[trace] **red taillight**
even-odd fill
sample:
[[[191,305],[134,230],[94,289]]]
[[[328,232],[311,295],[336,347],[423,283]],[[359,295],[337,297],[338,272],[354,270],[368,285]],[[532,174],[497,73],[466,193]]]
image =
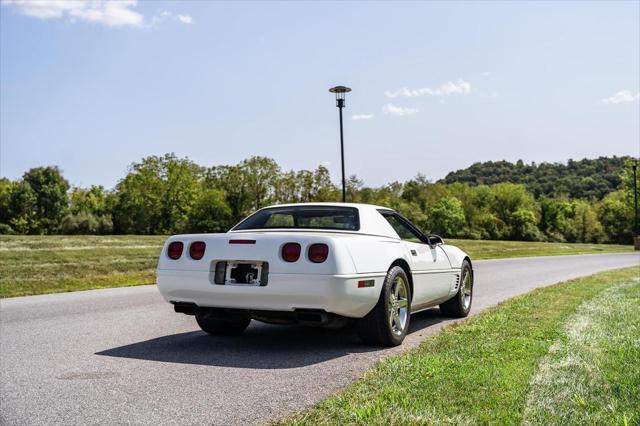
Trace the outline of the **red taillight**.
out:
[[[309,247],[309,260],[315,263],[321,263],[325,261],[329,255],[329,247],[325,244],[311,244]]]
[[[203,257],[205,252],[206,246],[205,242],[199,241],[191,243],[189,250],[190,257],[195,260],[199,260]]]
[[[319,243],[320,244],[313,244],[309,247],[308,252],[308,256],[310,261],[314,263],[321,263],[325,261],[328,257],[329,249],[327,245]]]
[[[182,254],[184,245],[183,244],[183,243],[178,241],[174,241],[169,244],[167,252],[168,256],[172,259],[175,260],[180,258]]]
[[[295,262],[299,259],[301,251],[301,246],[297,243],[287,243],[282,246],[282,257],[285,261],[290,262]]]

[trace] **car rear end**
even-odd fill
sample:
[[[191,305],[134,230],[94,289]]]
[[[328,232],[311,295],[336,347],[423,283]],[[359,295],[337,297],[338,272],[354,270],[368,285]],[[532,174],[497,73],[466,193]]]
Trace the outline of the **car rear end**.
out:
[[[197,234],[172,236],[166,242],[161,253],[157,270],[157,285],[164,298],[176,306],[176,310],[187,313],[191,310],[202,308],[221,308],[251,311],[258,315],[262,312],[281,312],[286,313],[323,312],[357,318],[364,316],[377,302],[381,282],[376,285],[375,279],[367,280],[357,274],[346,243],[347,239],[364,238],[359,234],[287,231],[279,232],[264,232],[231,232],[223,234]]]

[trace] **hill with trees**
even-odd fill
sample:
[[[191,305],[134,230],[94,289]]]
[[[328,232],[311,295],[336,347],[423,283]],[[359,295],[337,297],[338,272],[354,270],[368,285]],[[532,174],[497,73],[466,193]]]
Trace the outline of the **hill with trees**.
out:
[[[254,156],[234,165],[200,166],[189,159],[167,154],[163,156],[151,156],[131,165],[126,176],[111,191],[97,185],[87,188],[71,187],[56,166],[32,168],[18,180],[0,179],[0,234],[168,234],[194,232],[224,232],[256,209],[276,203],[327,201],[340,201],[340,190],[332,181],[328,170],[320,165],[314,170],[284,171],[273,159]],[[347,184],[347,201],[384,205],[398,210],[426,232],[432,232],[446,237],[545,241],[630,243],[632,239],[633,200],[630,158],[613,158],[570,162],[566,165],[527,165],[502,162],[481,163],[452,175],[463,181],[457,181],[449,175],[444,181],[432,183],[420,175],[404,183],[395,182],[379,187],[368,187],[354,175],[349,178]]]
[[[459,182],[471,185],[506,183],[524,184],[529,191],[537,198],[541,196],[566,196],[571,198],[592,199],[601,199],[609,193],[615,191],[621,184],[621,173],[624,166],[630,157],[600,157],[596,159],[583,159],[578,161],[570,160],[566,163],[537,163],[525,164],[521,159],[515,163],[504,161],[492,161],[475,163],[469,167],[449,173],[441,182],[447,184]]]

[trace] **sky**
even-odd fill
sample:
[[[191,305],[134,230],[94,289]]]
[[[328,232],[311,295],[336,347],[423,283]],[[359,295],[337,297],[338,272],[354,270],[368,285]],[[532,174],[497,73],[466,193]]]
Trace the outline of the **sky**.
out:
[[[145,157],[172,152],[206,166],[236,163],[255,154],[274,158],[284,170],[313,169],[322,163],[328,167],[336,184],[340,178],[338,113],[330,86],[349,85],[344,114],[346,170],[371,186],[407,180],[420,173],[433,180],[479,161],[498,160],[548,162],[616,155],[640,156],[640,1],[528,2],[333,2],[77,1],[0,0],[0,176],[16,179],[33,166],[58,165],[72,185],[114,187],[131,164]]]

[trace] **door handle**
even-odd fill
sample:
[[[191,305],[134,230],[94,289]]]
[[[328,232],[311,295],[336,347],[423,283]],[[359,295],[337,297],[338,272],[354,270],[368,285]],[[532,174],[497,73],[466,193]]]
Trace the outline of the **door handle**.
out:
[[[416,250],[412,250],[414,249],[410,250],[410,251],[413,256],[417,256],[417,254]]]

